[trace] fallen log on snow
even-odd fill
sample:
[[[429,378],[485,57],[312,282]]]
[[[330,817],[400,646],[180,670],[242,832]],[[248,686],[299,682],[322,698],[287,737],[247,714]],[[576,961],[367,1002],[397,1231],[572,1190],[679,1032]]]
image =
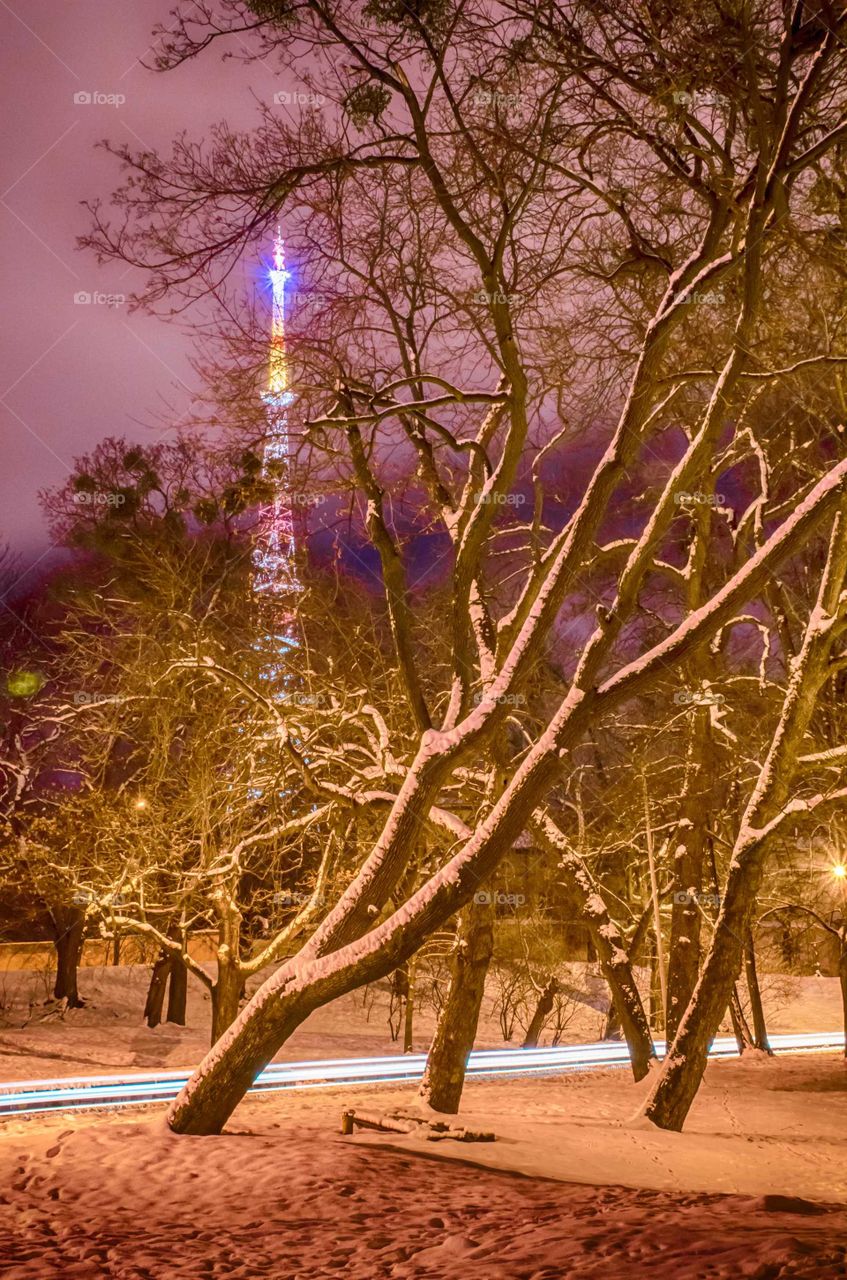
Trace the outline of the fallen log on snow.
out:
[[[463,1142],[489,1142],[495,1140],[495,1133],[486,1131],[476,1131],[452,1125],[448,1122],[394,1112],[383,1115],[352,1110],[342,1112],[341,1134],[350,1136],[356,1127],[383,1132],[410,1134],[432,1141],[447,1139]]]

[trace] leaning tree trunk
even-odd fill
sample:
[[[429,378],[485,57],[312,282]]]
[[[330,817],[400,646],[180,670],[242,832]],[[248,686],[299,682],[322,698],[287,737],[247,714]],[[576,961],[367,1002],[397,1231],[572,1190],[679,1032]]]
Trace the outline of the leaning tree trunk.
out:
[[[170,954],[162,951],[153,966],[144,1011],[144,1017],[149,1028],[154,1028],[161,1023],[165,993],[172,962]]]
[[[195,1072],[168,1111],[168,1125],[174,1133],[219,1134],[230,1115],[274,1054],[312,1012],[344,994],[389,975],[421,947],[426,939],[471,900],[481,880],[489,878],[520,834],[526,819],[524,810],[516,806],[486,823],[469,839],[469,851],[454,857],[455,875],[434,877],[413,896],[403,909],[372,929],[364,939],[358,934],[358,915],[344,910],[344,898],[300,952],[282,964],[263,985]],[[635,1072],[645,1075],[654,1052],[646,1019],[617,930],[608,935],[603,932],[606,951],[605,975],[616,994]],[[366,906],[383,900],[385,876],[375,889],[376,876],[363,874],[347,892],[356,904],[367,886]],[[382,848],[377,845],[366,867],[383,869]],[[405,828],[398,824],[392,828],[392,843],[401,840]],[[549,764],[551,782],[559,763],[557,759]],[[526,770],[534,787],[538,774]],[[354,939],[345,937],[355,927]]]
[[[522,763],[514,781],[511,800],[501,808],[500,801],[444,869],[453,873],[435,875],[383,923],[373,926],[373,911],[382,907],[399,880],[406,855],[405,841],[416,836],[417,813],[434,803],[437,787],[450,766],[450,757],[436,737],[434,745],[427,739],[398,804],[396,818],[376,843],[361,871],[307,944],[270,976],[195,1072],[168,1111],[168,1125],[175,1133],[218,1134],[257,1076],[283,1044],[311,1013],[339,996],[388,975],[419,949],[428,936],[471,900],[480,882],[489,878],[524,830],[539,794],[553,782],[560,768],[560,756],[541,749]],[[617,981],[614,987],[635,1073],[644,1076],[655,1053],[637,989],[630,975],[626,992]],[[605,973],[610,984],[621,974],[625,985],[629,963],[616,931],[606,939]],[[562,723],[556,741],[565,741],[565,726],[574,737],[582,730],[582,701],[566,701],[559,713]],[[584,884],[591,884],[583,863],[578,860]]]
[[[746,1050],[755,1047],[754,1040],[745,1018],[738,993],[737,986],[734,984],[729,1004],[729,1009],[731,1021],[739,1055],[742,1056]]]
[[[460,918],[453,960],[453,970],[447,997],[441,1012],[420,1089],[421,1096],[434,1110],[449,1114],[458,1113],[466,1073],[467,1061],[475,1040],[487,973],[493,952],[493,908],[490,903],[474,901],[466,907]]]
[[[71,907],[62,909],[54,909],[51,913],[56,933],[54,943],[57,954],[57,966],[53,997],[66,1001],[68,1007],[75,1008],[82,1007],[84,1002],[79,995],[78,986],[78,968],[82,950],[84,926],[84,912],[78,908]]]
[[[527,1030],[522,1048],[536,1048],[546,1021],[553,1009],[556,996],[559,990],[559,982],[555,976],[551,976],[541,992]]]
[[[385,844],[378,842],[356,879],[306,944],[267,979],[205,1059],[169,1109],[168,1126],[176,1133],[218,1134],[253,1082],[285,1042],[312,1012],[343,994],[389,975],[419,949],[428,936],[466,903],[480,877],[475,867],[472,881],[459,879],[455,884],[442,883],[411,919],[373,928],[373,910],[384,907],[406,869],[408,841],[418,837],[419,813],[434,803],[441,777],[447,775],[449,754],[440,750],[414,771],[414,783]],[[490,865],[476,864],[488,875],[520,834],[520,817],[512,822],[503,822],[486,850]],[[361,939],[370,932],[371,947]]]
[[[634,977],[629,959],[624,949],[624,941],[616,926],[609,920],[610,933],[603,933],[599,927],[594,935],[602,972],[609,987],[619,1023],[628,1046],[634,1079],[638,1081],[645,1077],[656,1055],[649,1024]]]
[[[727,882],[723,903],[710,950],[694,994],[664,1064],[659,1082],[646,1107],[645,1114],[658,1127],[680,1132],[699,1087],[707,1060],[709,1047],[730,1002],[734,985],[742,966],[745,934],[753,913],[762,873],[763,849],[761,844],[752,849],[748,859],[735,860]]]
[[[788,813],[797,758],[817,705],[819,694],[831,673],[830,656],[839,631],[834,624],[842,612],[842,595],[847,577],[847,510],[838,510],[832,526],[826,562],[815,604],[809,615],[801,648],[791,663],[789,681],[782,708],[760,775],[745,809],[732,854],[726,888],[711,946],[694,994],[644,1113],[656,1126],[680,1132],[700,1084],[708,1057],[709,1045],[720,1024],[740,969],[762,877],[768,840]]]
[[[643,946],[644,940],[652,922],[654,933],[656,928],[655,919],[655,910],[652,904],[644,909],[629,942],[628,951],[630,966],[635,962]],[[620,1041],[623,1037],[620,1019],[615,1001],[611,996],[600,1038],[604,1041],[609,1040]]]
[[[184,961],[181,956],[173,955],[171,959],[170,975],[166,1018],[168,1022],[182,1026],[186,1026],[187,981],[188,971]]]
[[[745,969],[753,1022],[754,1043],[756,1048],[767,1053],[773,1054],[769,1044],[765,1017],[757,971],[752,926],[747,931],[745,949]]]
[[[548,817],[532,825],[546,848],[560,855],[559,869],[593,941],[602,973],[607,983],[629,1051],[633,1076],[636,1081],[644,1078],[656,1056],[650,1028],[621,931],[612,919],[584,860],[570,846],[562,833]]]

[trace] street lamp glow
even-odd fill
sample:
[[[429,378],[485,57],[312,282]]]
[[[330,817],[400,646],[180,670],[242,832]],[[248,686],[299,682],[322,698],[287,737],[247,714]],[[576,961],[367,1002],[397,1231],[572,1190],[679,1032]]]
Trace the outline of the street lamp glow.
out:
[[[847,866],[843,864],[837,864],[832,867],[832,872],[833,876],[840,880],[844,880],[847,879]]]
[[[148,803],[144,797],[138,797],[134,802],[134,808],[137,810],[142,810],[146,808]]]

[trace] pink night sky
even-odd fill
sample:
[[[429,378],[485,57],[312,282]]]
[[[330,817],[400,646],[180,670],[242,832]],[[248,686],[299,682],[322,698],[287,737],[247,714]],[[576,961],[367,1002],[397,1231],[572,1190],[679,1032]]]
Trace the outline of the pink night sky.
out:
[[[0,539],[9,541],[27,564],[48,563],[50,550],[37,490],[64,482],[74,458],[111,433],[152,441],[167,422],[177,422],[193,400],[194,377],[188,362],[189,343],[176,324],[103,301],[77,302],[76,295],[128,295],[141,281],[131,270],[99,267],[90,254],[76,249],[76,238],[87,229],[83,199],[108,198],[119,177],[118,165],[95,144],[104,138],[151,149],[166,148],[179,129],[201,137],[212,122],[225,118],[237,126],[251,121],[257,100],[270,96],[280,83],[260,61],[248,66],[211,57],[163,75],[147,69],[140,60],[151,60],[152,27],[169,19],[167,0],[138,0],[115,4],[85,0],[69,5],[56,0],[29,0],[0,8],[8,133],[2,159],[2,257],[6,302],[2,312]],[[75,94],[119,100],[75,102]]]

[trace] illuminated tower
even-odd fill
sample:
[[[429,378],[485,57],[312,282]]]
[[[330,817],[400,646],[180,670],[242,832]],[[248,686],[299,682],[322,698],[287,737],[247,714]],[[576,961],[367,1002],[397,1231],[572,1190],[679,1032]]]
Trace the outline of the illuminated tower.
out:
[[[268,410],[268,435],[263,454],[263,475],[273,483],[273,499],[260,510],[254,555],[254,590],[258,595],[274,599],[278,608],[276,623],[285,633],[279,638],[290,645],[294,641],[290,631],[291,615],[285,604],[300,588],[296,569],[293,513],[289,489],[290,465],[288,409],[294,398],[288,387],[287,357],[285,339],[285,285],[291,273],[285,269],[283,241],[278,228],[274,244],[273,265],[269,273],[272,291],[272,318],[267,391],[262,395]]]

